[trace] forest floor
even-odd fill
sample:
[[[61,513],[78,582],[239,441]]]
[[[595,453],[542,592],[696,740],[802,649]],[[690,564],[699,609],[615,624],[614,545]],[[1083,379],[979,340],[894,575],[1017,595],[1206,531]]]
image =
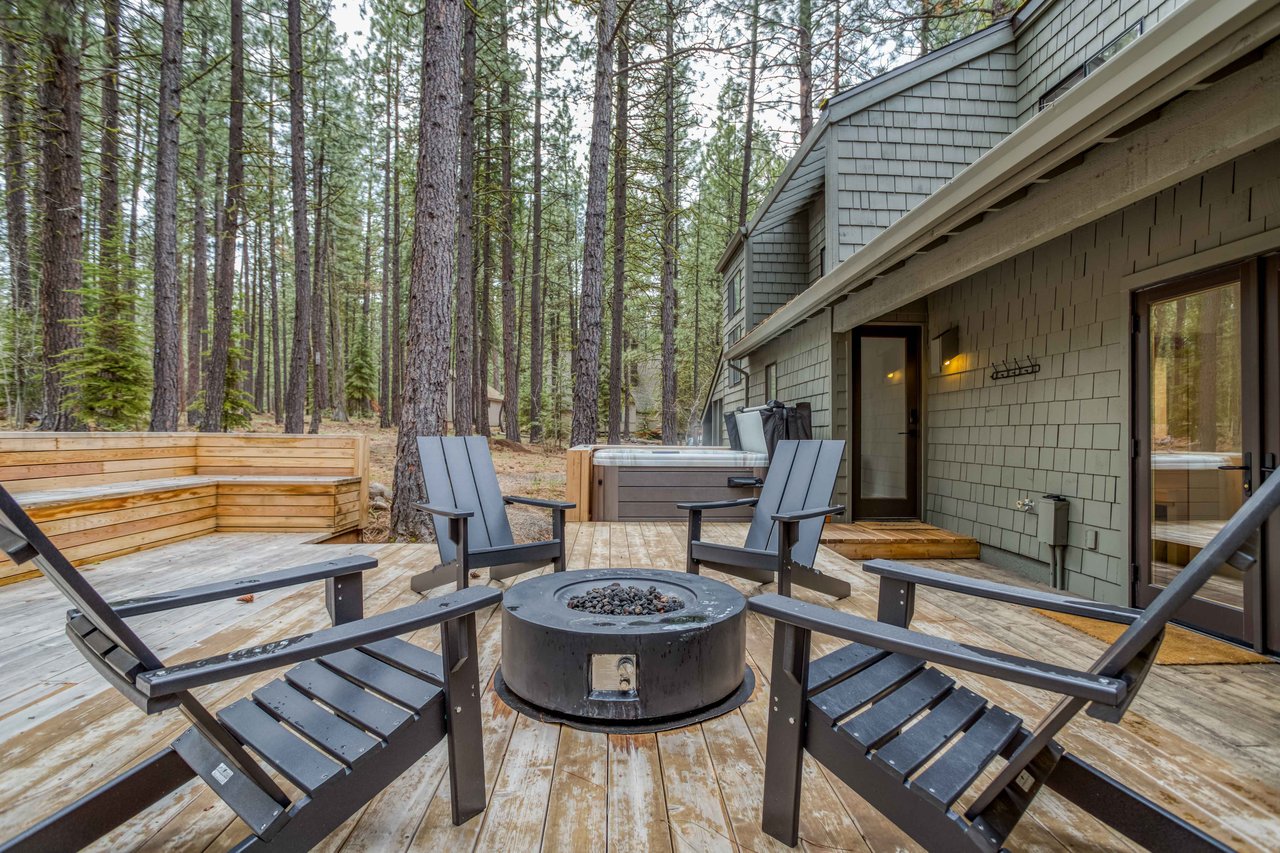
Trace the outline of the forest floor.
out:
[[[548,499],[564,499],[566,484],[565,450],[511,442],[501,438],[491,438],[489,444],[503,494]],[[324,421],[320,432],[331,434],[360,434],[368,437],[370,449],[370,475],[371,491],[377,492],[380,485],[389,493],[392,486],[397,432],[395,428],[379,428],[376,418],[354,418],[348,422]],[[550,521],[546,510],[512,505],[508,507],[508,514],[517,542],[535,541],[550,537]],[[376,499],[371,505],[369,523],[362,536],[363,542],[388,542],[388,512]],[[251,432],[280,432],[270,415],[254,416]]]

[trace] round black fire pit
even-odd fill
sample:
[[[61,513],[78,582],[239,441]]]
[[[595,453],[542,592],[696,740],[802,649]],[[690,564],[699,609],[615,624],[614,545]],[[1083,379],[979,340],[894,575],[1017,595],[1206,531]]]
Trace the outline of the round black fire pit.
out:
[[[500,696],[514,708],[542,720],[562,722],[579,728],[610,731],[657,731],[707,719],[738,707],[749,697],[755,682],[745,663],[745,598],[730,586],[701,576],[669,571],[638,569],[613,569],[553,573],[517,583],[504,594],[502,621],[502,662],[494,682]]]

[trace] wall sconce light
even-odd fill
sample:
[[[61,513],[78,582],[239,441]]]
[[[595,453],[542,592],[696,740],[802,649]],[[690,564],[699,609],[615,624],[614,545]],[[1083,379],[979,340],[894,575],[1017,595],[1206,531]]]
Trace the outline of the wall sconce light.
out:
[[[935,372],[940,373],[960,354],[959,339],[959,328],[954,326],[931,338],[930,351],[932,365]]]

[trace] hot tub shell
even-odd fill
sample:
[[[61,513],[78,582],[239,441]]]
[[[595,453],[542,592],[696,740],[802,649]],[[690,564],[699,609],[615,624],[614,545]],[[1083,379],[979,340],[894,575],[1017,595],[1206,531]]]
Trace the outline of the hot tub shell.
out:
[[[687,512],[679,510],[675,504],[682,502],[735,500],[757,495],[768,466],[768,455],[716,447],[612,447],[596,449],[592,455],[592,485],[590,521],[682,520],[687,518]],[[718,511],[709,521],[738,521],[751,519],[751,507]]]

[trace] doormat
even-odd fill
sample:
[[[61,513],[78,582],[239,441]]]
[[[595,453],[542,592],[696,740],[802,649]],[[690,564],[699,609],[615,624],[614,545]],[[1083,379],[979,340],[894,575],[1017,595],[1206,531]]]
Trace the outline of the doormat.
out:
[[[1262,664],[1277,663],[1274,659],[1214,638],[1174,625],[1168,625],[1156,659],[1156,665],[1197,665]],[[1128,626],[1079,616],[1043,610],[1036,608],[1035,612],[1106,643],[1114,643]]]

